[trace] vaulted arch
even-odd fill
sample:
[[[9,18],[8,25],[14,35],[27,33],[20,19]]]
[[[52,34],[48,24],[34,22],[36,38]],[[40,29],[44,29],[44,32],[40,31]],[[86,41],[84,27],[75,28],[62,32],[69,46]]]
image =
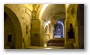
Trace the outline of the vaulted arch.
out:
[[[18,49],[22,48],[22,30],[20,22],[18,19],[18,18],[14,12],[9,8],[6,6],[4,6],[4,11],[10,18],[10,19],[12,22],[14,26],[15,30],[16,37],[15,42],[15,46],[17,50],[18,47]],[[4,15],[5,15],[5,14],[4,13]],[[5,18],[5,17],[4,16],[4,18]]]

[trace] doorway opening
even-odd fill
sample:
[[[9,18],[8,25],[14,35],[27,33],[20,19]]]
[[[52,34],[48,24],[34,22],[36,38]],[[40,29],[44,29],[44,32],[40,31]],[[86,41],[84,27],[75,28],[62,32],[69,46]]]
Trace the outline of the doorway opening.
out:
[[[64,38],[64,26],[63,22],[62,22],[59,20],[57,20],[56,24],[54,26],[54,38]]]

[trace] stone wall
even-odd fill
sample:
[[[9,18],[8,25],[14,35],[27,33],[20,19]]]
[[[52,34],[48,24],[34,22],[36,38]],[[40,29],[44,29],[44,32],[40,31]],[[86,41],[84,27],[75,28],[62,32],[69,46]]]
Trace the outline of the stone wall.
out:
[[[13,24],[12,21],[11,21],[9,16],[6,16],[4,22],[4,48],[6,49],[11,48],[15,48],[15,29]],[[9,37],[10,36],[12,37]],[[12,39],[11,40],[11,38],[12,38]]]
[[[31,22],[31,10],[27,9],[24,5],[20,4],[5,4],[5,6],[12,10],[18,18],[18,19],[20,22],[21,27],[22,31],[23,36],[22,34],[22,40],[18,40],[18,41],[22,41],[22,43],[19,43],[22,44],[22,48],[28,48],[26,47],[30,46],[30,32],[31,24],[30,26]],[[16,32],[18,32],[17,30]],[[16,39],[15,41],[17,41]],[[17,45],[19,46],[19,44]],[[13,18],[12,17],[12,19],[13,19]],[[18,37],[19,37],[19,36],[18,35]],[[17,43],[16,42],[16,44],[17,44]]]
[[[66,14],[65,27],[65,42],[66,48],[74,48],[74,47],[78,48],[78,32],[77,19],[77,4],[72,4],[74,5],[69,5],[69,6],[67,10],[67,14],[66,12],[67,16]],[[70,24],[72,24],[74,34],[74,38],[68,38],[68,33],[70,28]]]

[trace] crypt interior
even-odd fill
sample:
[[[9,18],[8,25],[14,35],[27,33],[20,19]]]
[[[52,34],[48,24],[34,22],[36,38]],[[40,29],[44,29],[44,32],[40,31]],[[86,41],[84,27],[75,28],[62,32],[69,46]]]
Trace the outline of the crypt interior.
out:
[[[4,49],[84,49],[84,4],[4,4]]]

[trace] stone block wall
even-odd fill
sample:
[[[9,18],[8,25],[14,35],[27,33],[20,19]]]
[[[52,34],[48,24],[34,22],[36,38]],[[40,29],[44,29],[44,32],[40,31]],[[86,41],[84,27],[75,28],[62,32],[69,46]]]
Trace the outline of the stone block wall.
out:
[[[12,10],[18,18],[19,21],[21,26],[22,32],[22,40],[14,40],[17,41],[22,41],[22,43],[18,44],[16,43],[18,46],[22,44],[22,48],[28,48],[26,47],[30,46],[30,36],[31,22],[31,10],[26,8],[24,5],[20,4],[7,4],[3,5],[5,6]],[[13,19],[12,17],[11,19]],[[16,32],[18,32],[17,30]],[[19,37],[19,36],[18,35],[18,37]]]

